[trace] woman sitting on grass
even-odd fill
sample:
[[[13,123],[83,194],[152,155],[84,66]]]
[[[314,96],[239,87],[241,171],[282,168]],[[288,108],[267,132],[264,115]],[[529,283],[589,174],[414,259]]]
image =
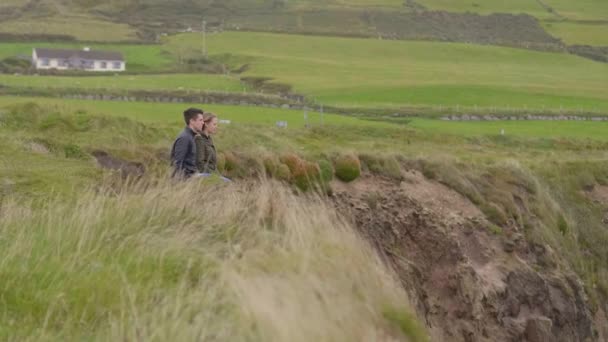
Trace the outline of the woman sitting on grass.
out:
[[[196,152],[196,164],[199,172],[198,176],[206,177],[215,174],[219,174],[217,167],[217,153],[211,135],[216,133],[218,125],[218,120],[216,115],[206,111],[203,115],[203,127],[201,133],[195,136]],[[225,181],[231,181],[224,177],[220,177]]]

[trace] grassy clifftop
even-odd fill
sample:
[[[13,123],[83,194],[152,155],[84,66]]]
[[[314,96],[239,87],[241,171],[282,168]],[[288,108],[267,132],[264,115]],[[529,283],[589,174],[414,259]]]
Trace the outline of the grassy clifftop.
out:
[[[417,327],[403,289],[368,246],[323,198],[315,195],[296,195],[290,181],[279,184],[266,178],[280,179],[260,157],[297,156],[313,164],[347,155],[361,168],[363,183],[361,202],[334,201],[355,211],[368,210],[375,221],[361,221],[371,234],[404,238],[408,237],[375,214],[374,206],[418,234],[443,227],[428,217],[428,210],[472,210],[482,216],[482,221],[473,221],[473,233],[493,236],[494,250],[518,250],[520,258],[538,258],[525,269],[569,275],[572,269],[583,282],[589,299],[576,302],[592,315],[605,309],[608,293],[605,214],[608,210],[606,148],[605,136],[598,130],[591,139],[583,134],[567,135],[572,131],[582,132],[581,123],[565,121],[558,134],[554,126],[525,131],[520,135],[498,135],[494,130],[470,132],[464,128],[425,129],[415,122],[407,125],[328,117],[323,127],[317,120],[308,129],[300,122],[285,129],[272,128],[272,122],[245,116],[233,116],[233,123],[222,128],[215,142],[231,169],[257,170],[256,176],[234,173],[236,182],[230,185],[208,182],[177,184],[166,181],[167,151],[181,124],[177,115],[161,115],[178,109],[164,106],[149,118],[151,105],[131,108],[141,112],[128,118],[84,112],[58,112],[56,107],[29,104],[1,112],[0,139],[4,147],[0,152],[0,237],[0,275],[10,284],[21,284],[0,289],[6,310],[0,316],[0,336],[9,339],[163,339],[170,335],[180,339],[270,340],[351,339],[369,335],[371,339],[424,340],[425,333]],[[112,157],[142,164],[146,175],[134,184],[125,181],[118,173],[101,170],[92,155],[102,149]],[[420,198],[418,214],[411,217],[390,210],[411,202],[409,195]],[[401,284],[416,284],[428,274],[399,273]],[[403,255],[390,248],[386,251],[401,269],[409,267]],[[457,201],[429,195],[439,187],[450,188]],[[453,246],[448,234],[439,241],[430,234],[425,241]],[[428,219],[428,230],[417,227],[415,217]],[[398,188],[405,197],[393,196]],[[369,180],[380,179],[381,188]],[[218,113],[231,107],[216,107]],[[451,223],[455,216],[444,216]]]

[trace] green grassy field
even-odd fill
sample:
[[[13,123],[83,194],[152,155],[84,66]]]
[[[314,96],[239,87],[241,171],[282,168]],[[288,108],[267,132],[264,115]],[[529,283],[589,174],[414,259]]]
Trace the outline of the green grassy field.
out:
[[[499,13],[509,13],[516,14],[525,13],[540,18],[552,17],[552,14],[548,12],[534,0],[516,0],[512,1],[492,0],[477,1],[459,0],[418,0],[417,2],[432,10],[441,10],[453,12],[468,12],[484,14]]]
[[[393,41],[301,36],[290,36],[289,40],[278,34],[227,32],[210,37],[208,45],[211,54],[237,54],[250,60],[251,69],[245,74],[251,76],[271,76],[278,82],[292,84],[295,90],[323,103],[348,107],[395,107],[414,104],[425,105],[467,104],[472,105],[547,108],[582,108],[602,110],[608,109],[608,65],[565,54],[538,52],[508,48],[447,43]],[[194,45],[200,36],[184,34],[172,38],[166,46]]]
[[[292,1],[286,2],[290,9],[295,10],[303,9],[306,10],[310,9],[331,8],[374,8],[393,9],[405,9],[403,1],[399,0],[331,0],[327,1],[311,0],[296,0]]]
[[[566,44],[576,44],[598,46],[608,46],[608,35],[605,33],[608,32],[608,23],[592,23],[570,22],[564,21],[566,22],[544,22],[543,27],[551,34],[556,37],[561,38]]]
[[[105,89],[112,90],[157,90],[161,91],[190,90],[196,91],[201,90],[210,91],[233,92],[240,92],[247,91],[248,87],[241,83],[239,79],[235,77],[221,75],[203,74],[173,74],[151,75],[123,75],[118,74],[110,76],[76,77],[52,76],[0,75],[0,84],[6,86],[12,87],[51,88]]]
[[[546,3],[557,11],[560,15],[569,19],[582,20],[608,20],[608,2],[601,0],[579,0],[575,1],[567,0],[545,0]]]
[[[177,128],[182,125],[181,112],[189,106],[197,106],[216,113],[223,119],[231,120],[232,124],[241,125],[253,124],[272,128],[277,121],[288,121],[288,129],[298,129],[303,127],[305,123],[303,111],[256,107],[228,106],[223,105],[144,103],[140,102],[133,103],[100,101],[10,97],[0,97],[0,107],[12,106],[32,102],[37,103],[50,112],[61,112],[72,113],[82,111],[96,115],[123,117],[146,123],[154,123],[169,124]],[[361,119],[340,115],[325,113],[323,117],[323,124],[333,126],[396,130],[401,129],[409,130],[413,129],[429,135],[448,135],[458,137],[474,137],[497,136],[503,128],[507,136],[526,138],[559,138],[602,141],[607,141],[608,137],[605,133],[608,128],[607,122],[547,121],[521,121],[459,122],[425,119],[409,119],[400,123]],[[308,124],[318,127],[322,124],[319,112],[307,112]]]
[[[272,77],[273,81],[292,85],[295,92],[306,95],[314,101],[332,106],[367,108],[436,107],[486,108],[587,111],[602,113],[608,110],[608,65],[567,54],[539,52],[510,48],[449,43],[394,41],[302,36],[288,36],[275,34],[227,32],[210,36],[208,40],[209,51],[212,57],[224,60],[234,68],[247,63],[251,67],[243,76]],[[133,90],[137,89],[160,90],[197,89],[223,91],[243,91],[243,87],[235,77],[178,74],[164,75],[77,78],[59,77],[0,76],[0,84],[22,87],[59,88],[79,87]],[[169,38],[164,45],[99,45],[105,49],[118,49],[126,54],[128,69],[145,71],[169,69],[176,63],[177,55],[197,57],[200,35],[184,34]],[[33,46],[49,46],[49,44],[0,44],[0,58],[28,53]]]
[[[6,0],[1,3],[0,4],[0,8],[3,7],[9,7],[23,5],[23,0]]]
[[[408,126],[428,133],[457,135],[467,137],[498,136],[503,129],[506,137],[541,138],[562,138],[584,140],[589,140],[608,141],[608,136],[606,133],[608,126],[608,122],[583,122],[561,121],[500,121],[478,122],[449,122],[437,120],[417,119],[412,119]]]
[[[25,33],[32,34],[43,34],[70,35],[81,41],[110,42],[123,41],[132,41],[137,40],[136,30],[126,24],[106,21],[89,16],[81,15],[69,15],[67,16],[60,16],[37,18],[24,18],[16,20],[2,22],[0,32],[6,33],[21,34]]]
[[[31,102],[40,103],[46,110],[58,112],[70,112],[85,111],[92,114],[124,117],[143,122],[156,123],[182,124],[182,111],[191,106],[201,107],[206,110],[215,112],[222,119],[230,120],[235,124],[264,124],[273,127],[277,121],[288,121],[288,127],[303,127],[305,123],[304,112],[299,110],[292,110],[258,107],[252,107],[202,104],[179,104],[161,103],[92,101],[86,100],[71,100],[43,98],[0,97],[0,106],[6,106]],[[390,127],[395,125],[382,122],[372,122],[347,116],[325,113],[323,117],[323,123],[331,125]],[[321,117],[320,113],[310,111],[308,115],[308,123],[317,125],[321,123]]]

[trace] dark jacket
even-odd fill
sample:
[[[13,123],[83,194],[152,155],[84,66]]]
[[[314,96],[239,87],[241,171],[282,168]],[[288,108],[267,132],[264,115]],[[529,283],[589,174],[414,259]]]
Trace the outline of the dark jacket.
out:
[[[196,163],[196,145],[194,139],[195,133],[188,127],[185,128],[176,139],[171,150],[171,164],[174,169],[173,176],[179,176],[187,178],[197,172]]]
[[[204,173],[215,173],[217,169],[217,156],[215,147],[212,138],[203,134],[195,135],[196,153],[196,165],[199,172]]]

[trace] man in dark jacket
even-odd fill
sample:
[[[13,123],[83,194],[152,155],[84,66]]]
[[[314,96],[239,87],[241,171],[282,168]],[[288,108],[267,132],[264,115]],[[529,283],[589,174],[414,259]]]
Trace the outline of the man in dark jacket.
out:
[[[197,173],[196,158],[196,146],[194,138],[196,134],[201,132],[203,125],[203,110],[196,108],[189,108],[183,113],[186,126],[174,142],[171,152],[171,164],[174,169],[173,173],[173,177],[188,178]]]

